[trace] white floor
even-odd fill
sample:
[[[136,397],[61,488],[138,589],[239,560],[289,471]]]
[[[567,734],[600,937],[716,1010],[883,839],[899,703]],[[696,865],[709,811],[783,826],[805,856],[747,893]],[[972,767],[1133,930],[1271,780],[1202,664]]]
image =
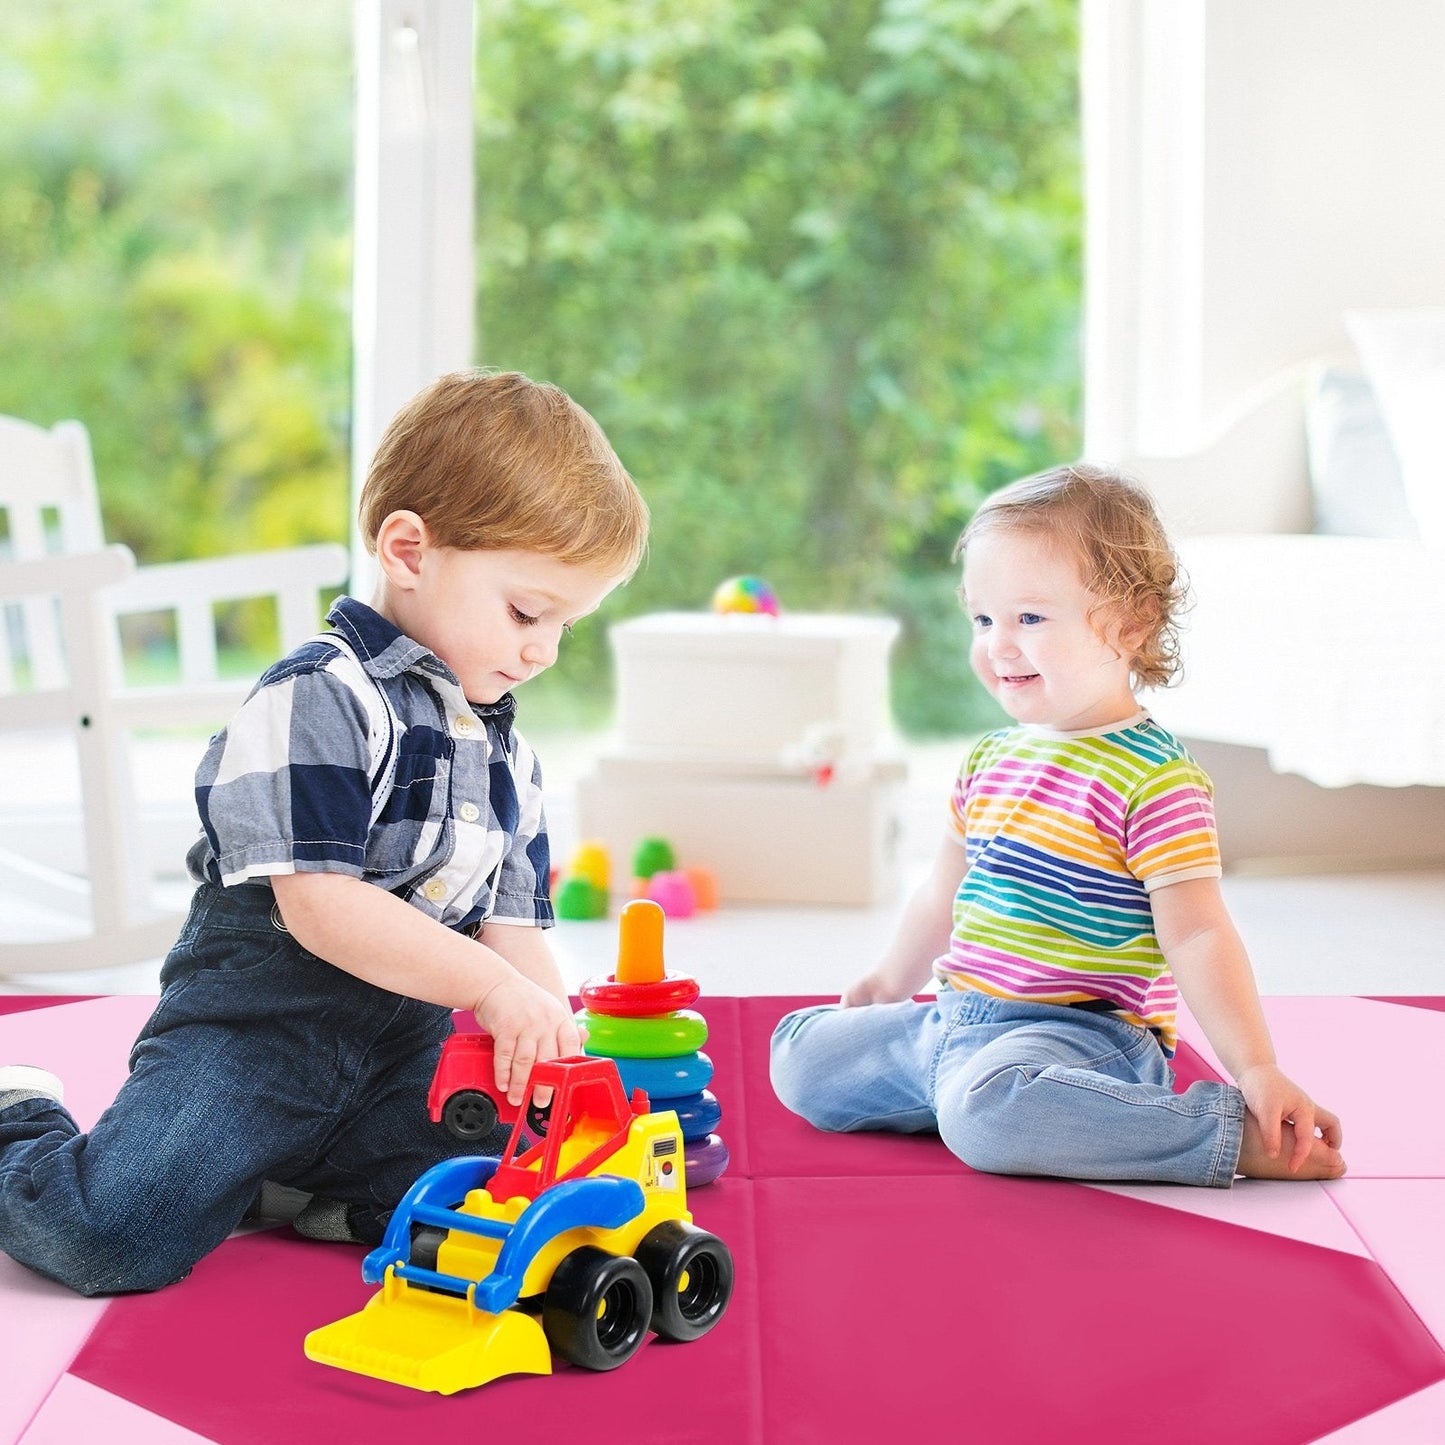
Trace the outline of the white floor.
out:
[[[1227,875],[1224,892],[1254,960],[1261,991],[1266,994],[1445,994],[1445,873]],[[834,994],[876,959],[888,942],[903,898],[873,909],[725,905],[716,912],[670,923],[666,943],[668,967],[697,976],[706,994]],[[911,749],[903,824],[904,888],[921,876],[942,831],[944,798],[959,749],[946,743]],[[0,846],[35,828],[38,817],[76,806],[51,757],[0,755],[7,786],[0,803]],[[0,993],[156,992],[159,960],[145,960],[120,969],[0,977]],[[569,789],[586,769],[595,743],[588,739],[535,740],[549,771],[554,854],[563,861],[573,846]],[[551,937],[570,985],[613,971],[616,922],[560,923]],[[142,752],[139,769],[146,798],[178,810],[185,809],[196,746],[171,743]],[[33,936],[46,925],[16,886],[0,876],[0,937]],[[177,904],[184,900],[185,884],[173,878],[164,889]]]

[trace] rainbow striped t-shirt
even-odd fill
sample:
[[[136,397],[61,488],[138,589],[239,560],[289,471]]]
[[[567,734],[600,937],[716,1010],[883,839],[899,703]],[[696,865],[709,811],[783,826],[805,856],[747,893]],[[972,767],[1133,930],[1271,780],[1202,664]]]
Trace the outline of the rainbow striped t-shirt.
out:
[[[1127,722],[1093,732],[1063,733],[1026,725],[993,732],[976,745],[955,785],[951,808],[953,828],[966,849],[968,868],[955,899],[950,950],[934,963],[940,983],[1006,998],[1105,1009],[1155,1032],[1167,1056],[1175,1052],[1177,990],[1155,935],[1148,893],[1162,885],[1221,874],[1211,786],[1204,772],[1178,741],[1143,713]]]

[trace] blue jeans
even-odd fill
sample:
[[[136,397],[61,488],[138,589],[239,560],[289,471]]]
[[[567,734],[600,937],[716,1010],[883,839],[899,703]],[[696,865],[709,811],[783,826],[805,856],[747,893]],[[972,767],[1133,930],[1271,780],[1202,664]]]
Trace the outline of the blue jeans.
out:
[[[771,1043],[771,1078],[778,1097],[787,1107],[824,1131],[938,1132],[950,1150],[972,1168],[989,1172],[1100,1180],[1156,1181],[1227,1187],[1232,1183],[1242,1137],[1244,1098],[1234,1085],[1197,1081],[1182,1094],[1172,1092],[1173,1073],[1154,1035],[1117,1017],[1054,1005],[1000,1000],[975,992],[945,989],[936,1001],[859,1007],[815,1006],[789,1013],[777,1025]]]
[[[54,1101],[30,1097],[0,1108],[0,1251],[86,1295],[155,1289],[180,1280],[230,1233],[268,1179],[334,1202],[354,1239],[378,1241],[389,1213],[417,1176],[441,1158],[486,1151],[486,1143],[465,1147],[427,1117],[427,1090],[442,1042],[451,1030],[449,1010],[378,989],[307,953],[283,930],[269,886],[248,884],[226,889],[205,884],[197,891],[185,926],[161,973],[164,993],[131,1052],[129,1077],[112,1105],[86,1136]]]

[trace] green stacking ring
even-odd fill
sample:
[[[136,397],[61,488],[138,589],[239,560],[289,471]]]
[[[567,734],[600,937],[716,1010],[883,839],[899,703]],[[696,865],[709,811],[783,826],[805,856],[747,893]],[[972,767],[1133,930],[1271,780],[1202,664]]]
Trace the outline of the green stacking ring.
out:
[[[684,1010],[648,1017],[618,1017],[595,1013],[583,1008],[574,1017],[587,1030],[586,1049],[589,1054],[618,1058],[665,1058],[693,1054],[704,1044],[708,1035],[708,1026],[702,1015],[692,1010]]]

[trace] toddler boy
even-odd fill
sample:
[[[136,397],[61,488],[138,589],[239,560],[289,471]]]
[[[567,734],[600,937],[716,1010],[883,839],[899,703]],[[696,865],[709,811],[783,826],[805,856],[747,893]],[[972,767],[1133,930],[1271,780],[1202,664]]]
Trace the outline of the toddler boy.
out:
[[[131,1053],[131,1073],[115,1102],[86,1136],[62,1106],[60,1081],[37,1067],[0,1067],[0,1250],[86,1295],[155,1289],[179,1280],[234,1229],[267,1182],[312,1196],[294,1222],[308,1236],[375,1242],[404,1190],[435,1161],[463,1149],[426,1116],[426,1090],[454,1009],[468,1009],[496,1040],[497,1086],[518,1104],[532,1063],[581,1050],[567,995],[542,931],[553,922],[539,764],[514,726],[514,689],[554,663],[561,636],[636,570],[647,539],[648,509],[595,421],[562,392],[512,372],[445,375],[402,409],[382,438],[362,495],[359,521],[379,574],[372,605],[342,597],[327,618],[333,627],[271,667],[202,760],[195,785],[203,832],[187,859],[197,887],[187,921],[161,972],[162,998]]]

